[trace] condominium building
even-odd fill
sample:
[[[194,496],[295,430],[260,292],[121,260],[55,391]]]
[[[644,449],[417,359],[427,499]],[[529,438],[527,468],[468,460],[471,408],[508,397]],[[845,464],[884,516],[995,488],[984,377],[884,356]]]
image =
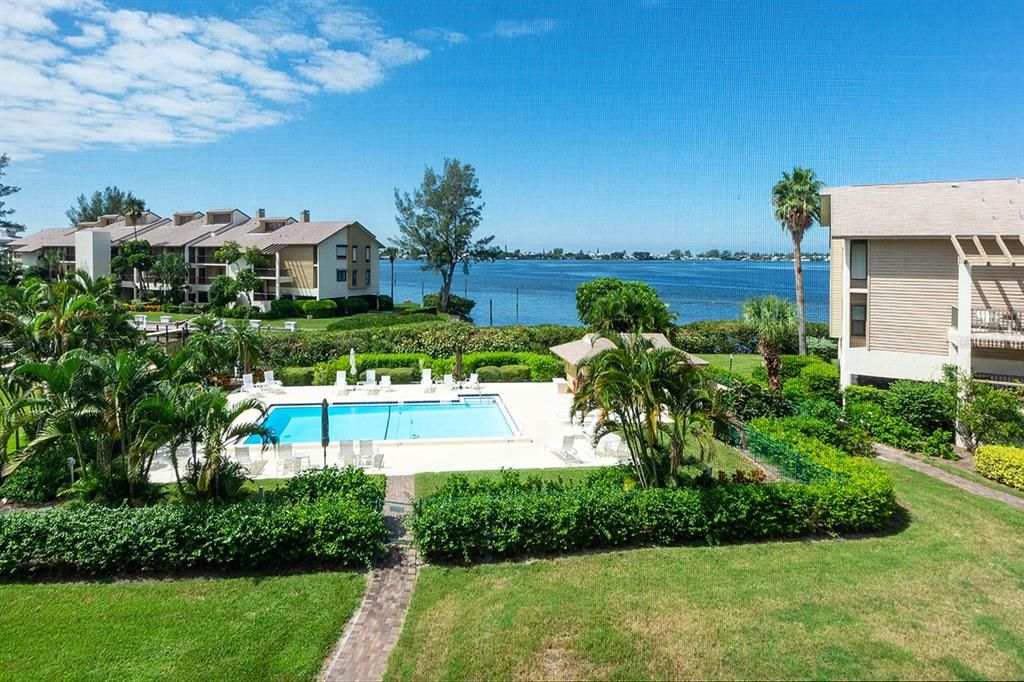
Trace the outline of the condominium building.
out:
[[[149,211],[137,220],[115,215],[101,216],[99,220],[67,228],[45,229],[11,242],[10,248],[26,268],[45,258],[63,272],[80,269],[94,277],[110,274],[110,260],[118,254],[123,244],[136,239],[148,241],[155,257],[175,252],[190,266],[189,299],[199,302],[206,301],[211,282],[219,275],[234,276],[249,265],[243,260],[233,263],[218,262],[214,255],[226,242],[235,241],[243,252],[254,246],[266,257],[269,265],[255,269],[262,285],[253,294],[253,304],[266,308],[272,300],[280,298],[306,298],[325,299],[377,294],[379,290],[379,250],[382,245],[370,231],[356,221],[311,222],[309,211],[302,210],[299,221],[289,216],[268,217],[262,208],[252,217],[236,208],[177,212],[167,219]],[[140,273],[122,273],[122,288],[129,297],[139,286]],[[149,278],[146,284],[151,288],[159,286]]]
[[[1003,385],[1024,381],[1024,178],[836,187],[822,190],[821,224],[831,230],[830,335],[838,340],[842,385],[871,384],[897,379],[940,379],[944,365],[951,364],[978,378]]]

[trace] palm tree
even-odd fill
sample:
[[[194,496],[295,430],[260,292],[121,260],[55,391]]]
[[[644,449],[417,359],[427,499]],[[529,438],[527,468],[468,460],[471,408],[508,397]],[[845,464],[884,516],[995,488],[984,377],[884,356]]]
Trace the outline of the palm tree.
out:
[[[801,245],[804,234],[820,217],[820,191],[824,184],[816,179],[813,170],[795,167],[791,173],[783,173],[783,177],[772,189],[772,202],[775,207],[775,217],[791,235],[793,243],[793,256],[798,317],[798,348],[801,355],[806,355],[806,324],[805,299],[802,274]]]
[[[781,388],[781,352],[785,344],[792,336],[797,327],[793,306],[790,302],[775,296],[748,299],[742,306],[742,320],[754,327],[759,339],[759,351],[763,358],[769,381],[770,390],[777,393]]]
[[[255,398],[245,399],[232,404],[227,393],[223,389],[215,388],[202,389],[203,395],[199,398],[202,408],[198,428],[198,434],[202,443],[203,460],[197,471],[196,492],[200,497],[207,497],[218,489],[216,478],[221,469],[221,461],[230,442],[255,435],[259,437],[263,448],[269,443],[274,442],[274,433],[258,421],[238,421],[244,413],[251,410],[257,411],[260,418],[267,412],[264,404]]]
[[[133,240],[137,241],[137,225],[138,221],[146,212],[145,202],[130,194],[122,202],[122,211],[126,218],[130,221],[133,228]]]
[[[712,423],[708,410],[710,399],[704,377],[692,364],[684,353],[672,348],[655,348],[650,341],[638,335],[624,337],[618,334],[605,336],[616,346],[591,359],[583,368],[581,381],[573,400],[572,415],[582,418],[597,412],[594,442],[609,434],[617,434],[626,443],[639,484],[644,488],[674,485],[682,457],[682,452],[690,438],[710,432],[703,425]]]
[[[253,359],[259,356],[263,348],[263,336],[244,321],[239,321],[227,327],[227,347],[235,362],[241,365],[245,373],[251,372]]]
[[[383,254],[388,258],[390,265],[390,296],[393,302],[394,300],[394,287],[395,283],[394,264],[398,256],[398,249],[395,247],[387,247],[383,250]]]

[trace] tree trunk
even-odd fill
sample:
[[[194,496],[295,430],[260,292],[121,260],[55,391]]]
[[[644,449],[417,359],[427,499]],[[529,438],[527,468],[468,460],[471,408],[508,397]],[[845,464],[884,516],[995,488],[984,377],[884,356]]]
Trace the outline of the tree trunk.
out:
[[[770,392],[777,393],[781,390],[781,358],[777,350],[762,343],[761,348],[761,353],[764,360],[766,372],[768,376]]]
[[[806,334],[805,298],[802,274],[801,245],[802,234],[793,232],[793,245],[795,284],[797,304],[798,344],[798,351],[799,355],[806,355],[807,351]]]
[[[394,286],[395,282],[394,269],[394,258],[390,258],[390,296],[393,303],[394,299]]]
[[[448,269],[447,275],[442,277],[443,279],[441,295],[439,299],[439,312],[448,312],[448,307],[451,287],[456,266],[456,264],[452,264]]]

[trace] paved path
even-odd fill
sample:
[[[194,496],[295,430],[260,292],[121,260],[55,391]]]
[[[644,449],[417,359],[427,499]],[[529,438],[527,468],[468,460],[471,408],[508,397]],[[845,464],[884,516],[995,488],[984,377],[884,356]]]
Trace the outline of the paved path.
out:
[[[409,538],[402,529],[401,520],[408,510],[405,506],[388,502],[407,503],[413,495],[413,476],[388,476],[384,515],[396,538],[388,554],[371,573],[369,586],[359,609],[346,626],[338,642],[327,659],[320,679],[329,682],[354,680],[365,681],[382,679],[390,653],[396,642],[407,610],[418,569],[416,552],[408,543]]]
[[[1018,508],[1024,509],[1024,498],[1017,497],[1001,491],[993,489],[942,470],[907,455],[902,451],[892,447],[876,443],[874,447],[876,455],[881,459],[900,464],[964,490],[987,498],[999,501]]]

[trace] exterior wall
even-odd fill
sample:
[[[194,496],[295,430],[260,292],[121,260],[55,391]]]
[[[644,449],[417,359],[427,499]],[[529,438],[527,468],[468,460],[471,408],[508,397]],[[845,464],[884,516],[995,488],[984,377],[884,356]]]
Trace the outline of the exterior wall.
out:
[[[1018,348],[973,348],[972,367],[976,372],[987,374],[1024,377],[1024,349]]]
[[[338,233],[320,243],[318,247],[319,279],[319,298],[323,299],[375,294],[379,292],[380,276],[379,249],[373,236],[359,225],[354,224],[346,227]],[[342,268],[346,270],[346,282],[337,282],[337,270]],[[337,257],[337,248],[340,244],[346,247],[344,260]],[[368,269],[371,274],[370,284],[366,286],[365,273]],[[366,260],[366,247],[370,248],[370,261]],[[356,257],[353,261],[352,250],[356,246]],[[352,279],[353,270],[357,273],[355,283]]]
[[[281,267],[292,278],[290,282],[282,282],[282,294],[289,293],[294,295],[313,296],[317,287],[317,269],[314,265],[313,256],[314,250],[318,247],[306,245],[286,247],[280,251]]]
[[[350,295],[351,259],[348,241],[350,228],[346,227],[325,240],[316,247],[318,251],[318,285],[319,289],[318,298],[325,299],[346,297]],[[346,281],[342,282],[337,281],[337,269],[346,269]],[[339,258],[337,252],[337,246],[345,246],[344,257]]]
[[[830,262],[829,335],[833,338],[840,338],[842,334],[844,313],[843,306],[843,279],[845,252],[845,241],[841,239],[831,238]]]
[[[1024,311],[1024,268],[1008,266],[985,266],[977,265],[972,268],[973,281],[972,294],[972,308],[985,308]]]
[[[849,348],[842,359],[844,370],[855,376],[863,376],[894,379],[937,380],[942,377],[942,367],[950,361],[945,350],[940,355],[905,352],[879,351],[865,348]],[[942,334],[942,341],[946,344],[946,335]]]
[[[876,239],[869,241],[868,254],[868,350],[902,354],[942,356],[944,362],[948,354],[948,332],[952,307],[957,305],[957,256],[949,240]]]
[[[111,259],[111,237],[109,232],[93,230],[83,230],[75,233],[75,263],[76,269],[84,270],[93,278],[109,275],[111,271],[110,267]]]

